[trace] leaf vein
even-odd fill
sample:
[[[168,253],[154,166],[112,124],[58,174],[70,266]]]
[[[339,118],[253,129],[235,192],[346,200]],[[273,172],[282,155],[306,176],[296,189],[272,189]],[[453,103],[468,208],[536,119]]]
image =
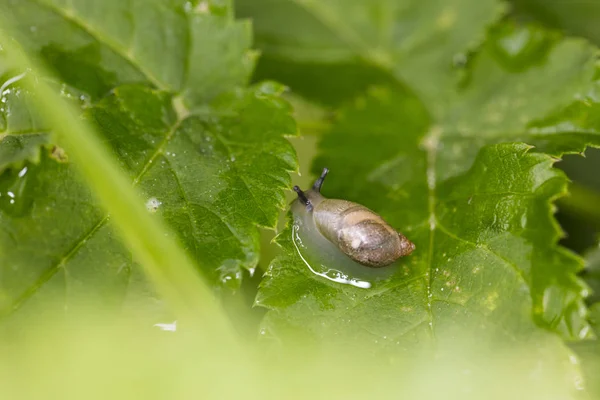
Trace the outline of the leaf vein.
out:
[[[32,0],[38,4],[46,8],[67,21],[72,23],[84,31],[93,38],[99,42],[104,44],[113,51],[120,56],[143,75],[155,86],[160,89],[168,91],[169,87],[158,79],[153,73],[143,66],[141,62],[135,58],[131,52],[124,48],[113,40],[99,31],[95,29],[86,21],[77,16],[74,9],[66,10],[48,2],[41,0]]]
[[[0,311],[0,317],[5,317],[17,310],[29,299],[46,283],[59,271],[61,267],[64,267],[68,260],[76,254],[79,250],[108,220],[108,216],[105,216],[97,223],[77,242],[69,250],[58,262],[54,264],[41,275],[35,283],[23,291],[9,306]]]

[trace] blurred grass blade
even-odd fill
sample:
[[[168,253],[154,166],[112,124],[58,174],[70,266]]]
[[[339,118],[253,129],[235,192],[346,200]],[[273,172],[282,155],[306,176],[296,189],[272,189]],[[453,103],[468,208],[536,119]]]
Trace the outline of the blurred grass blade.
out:
[[[32,79],[24,79],[30,90],[35,90],[39,111],[56,133],[58,143],[66,149],[70,157],[78,167],[85,179],[109,214],[135,258],[139,261],[163,298],[169,303],[176,315],[187,323],[201,329],[208,337],[231,338],[232,333],[224,315],[209,289],[201,280],[192,263],[162,222],[150,216],[144,206],[144,202],[136,193],[92,128],[78,117],[72,108],[41,79],[34,78],[47,75],[41,65],[34,65],[18,44],[11,39],[6,21],[0,19],[0,41],[7,56],[15,67],[27,71]]]

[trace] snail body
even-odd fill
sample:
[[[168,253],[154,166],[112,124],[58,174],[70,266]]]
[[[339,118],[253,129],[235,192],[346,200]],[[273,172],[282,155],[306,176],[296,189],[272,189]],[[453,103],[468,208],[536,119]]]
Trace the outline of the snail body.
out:
[[[385,267],[393,263],[399,258],[410,254],[415,248],[413,243],[383,220],[379,215],[367,208],[351,201],[325,198],[320,192],[321,187],[328,171],[325,167],[320,178],[316,181],[311,190],[305,192],[295,185],[294,189],[298,195],[297,201],[301,207],[294,207],[298,211],[308,213],[307,217],[312,219],[318,232],[334,245],[344,254],[361,265],[373,268]]]

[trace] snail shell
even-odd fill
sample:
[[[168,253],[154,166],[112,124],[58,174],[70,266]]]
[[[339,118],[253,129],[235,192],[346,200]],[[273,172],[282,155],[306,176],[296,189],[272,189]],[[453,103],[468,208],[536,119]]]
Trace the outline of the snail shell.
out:
[[[377,214],[371,210],[359,204],[347,200],[328,199],[321,195],[320,190],[329,169],[325,168],[320,178],[316,181],[311,190],[304,192],[295,185],[294,189],[298,194],[298,201],[303,205],[306,212],[310,213],[319,232],[342,252],[353,260],[365,266],[375,268],[388,266],[401,257],[408,255],[415,249],[415,245],[403,235],[394,229]]]

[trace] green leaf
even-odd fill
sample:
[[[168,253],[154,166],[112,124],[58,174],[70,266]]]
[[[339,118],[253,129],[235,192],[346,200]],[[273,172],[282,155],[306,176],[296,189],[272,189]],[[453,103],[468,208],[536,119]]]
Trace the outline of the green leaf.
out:
[[[340,166],[348,155],[336,153],[337,158],[327,157],[332,170],[324,194],[349,192],[348,198],[355,199],[380,212],[382,216],[416,243],[417,250],[404,260],[390,281],[366,290],[333,283],[311,274],[294,250],[290,227],[281,234],[279,241],[288,255],[272,264],[262,286],[256,303],[272,309],[264,328],[278,334],[279,325],[271,322],[281,319],[321,338],[346,334],[373,341],[390,338],[390,345],[406,346],[413,340],[426,341],[455,325],[475,335],[506,328],[506,340],[514,340],[512,330],[519,330],[523,335],[540,334],[531,317],[532,306],[538,306],[537,314],[564,331],[578,336],[584,327],[579,319],[586,314],[581,303],[582,284],[564,267],[570,264],[577,270],[580,264],[575,257],[553,245],[557,235],[556,228],[550,218],[550,200],[565,190],[566,180],[559,171],[551,168],[553,160],[546,156],[531,152],[528,146],[521,144],[496,145],[484,148],[468,172],[437,185],[433,193],[427,185],[426,172],[432,173],[425,155],[410,147],[411,137],[403,137],[404,150],[395,149],[397,156],[388,166],[365,177],[363,171],[354,176]],[[348,142],[360,138],[360,132],[373,121],[359,121],[369,115],[382,121],[381,114],[387,114],[388,120],[369,139],[376,143],[389,143],[389,137],[383,136],[399,122],[391,119],[398,105],[394,98],[382,100],[390,107],[383,111],[379,99],[368,102],[363,112],[352,110],[352,120],[340,128]],[[364,332],[348,328],[358,325],[365,328]],[[380,193],[377,198],[367,195],[371,190]],[[370,107],[379,107],[379,116]]]
[[[368,290],[331,282],[311,274],[296,252],[289,226],[278,239],[286,255],[273,263],[261,285],[257,303],[270,309],[263,324],[263,335],[288,341],[300,333],[305,341],[332,344],[347,350],[364,345],[374,346],[376,352],[395,360],[410,359],[417,363],[430,359],[425,356],[433,352],[436,361],[454,354],[453,361],[468,369],[477,364],[477,356],[486,359],[486,369],[496,362],[499,349],[506,349],[505,358],[515,349],[523,346],[518,358],[522,374],[528,374],[540,368],[547,372],[568,358],[564,345],[551,333],[540,328],[531,318],[533,291],[539,278],[538,263],[557,262],[560,266],[573,258],[565,252],[546,247],[535,248],[538,232],[552,230],[549,224],[549,199],[567,183],[561,173],[551,167],[553,159],[533,152],[524,144],[501,144],[484,148],[469,171],[458,179],[442,183],[436,190],[435,219],[419,221],[428,214],[428,202],[422,202],[420,192],[428,189],[417,178],[408,177],[404,189],[410,184],[412,192],[386,192],[389,205],[383,216],[397,225],[417,245],[415,252],[403,260],[390,280],[376,283]],[[336,170],[332,170],[327,193],[342,185],[333,183]],[[576,377],[576,367],[565,367],[564,373]],[[550,299],[564,288],[554,287],[548,290]],[[569,278],[577,288],[576,278],[562,277],[561,286]],[[403,199],[403,208],[397,201]]]
[[[29,78],[26,73],[15,75],[9,71],[0,85],[0,174],[9,167],[18,169],[23,168],[26,162],[39,163],[43,146],[47,147],[54,158],[64,162],[62,150],[51,144],[52,136],[49,128],[40,116],[35,106],[35,102],[39,101],[37,94],[23,88],[23,82]],[[74,106],[83,110],[89,106],[89,97],[81,92],[62,84],[55,82],[50,82],[59,94]]]
[[[77,108],[61,98],[41,77],[49,73],[35,61],[31,60],[6,32],[6,21],[0,18],[0,40],[7,55],[18,68],[27,71],[34,79],[25,81],[27,89],[35,92],[38,97],[35,103],[42,118],[57,132],[60,140],[72,155],[82,175],[92,189],[99,202],[114,218],[113,222],[131,251],[132,258],[139,259],[144,271],[156,290],[169,303],[171,311],[189,325],[196,335],[203,336],[205,340],[211,337],[225,340],[226,346],[237,347],[233,338],[231,328],[225,316],[220,312],[209,287],[199,277],[193,263],[173,238],[161,236],[171,236],[171,232],[162,221],[152,218],[142,206],[139,196],[118,167],[115,159],[109,153],[108,147],[101,141],[90,124],[81,119]],[[61,321],[67,310],[66,304],[58,314]],[[26,171],[20,171],[18,178],[25,180]],[[15,193],[7,193],[14,201]]]
[[[10,166],[17,168],[24,166],[24,162],[27,161],[34,163],[38,163],[40,159],[40,146],[46,144],[48,138],[43,134],[33,134],[31,135],[7,136],[1,138],[0,151],[0,173]]]
[[[264,51],[268,71],[262,73],[285,81],[291,63],[308,65],[308,74],[298,79],[308,86],[316,74],[311,72],[311,64],[319,66],[322,80],[324,73],[333,70],[340,71],[344,80],[352,87],[366,85],[369,77],[377,74],[359,66],[366,63],[382,68],[399,80],[411,84],[411,88],[423,99],[433,104],[448,101],[447,96],[453,85],[455,72],[452,61],[455,57],[464,58],[464,52],[479,42],[486,27],[500,15],[504,7],[495,0],[473,1],[468,0],[402,1],[379,0],[366,2],[359,0],[335,0],[327,1],[305,0],[281,0],[277,1],[257,0],[238,0],[235,7],[239,16],[253,18],[257,38],[257,45]],[[354,65],[355,73],[346,73],[348,65]],[[291,73],[303,72],[302,68],[294,68]]]
[[[126,60],[129,68],[134,64],[159,80],[143,79],[141,83],[111,87],[128,79],[119,79],[102,83],[110,92],[88,90],[87,84],[96,85],[99,81],[96,75],[85,75],[81,83],[73,63],[61,78],[65,91],[92,96],[92,104],[85,98],[84,117],[95,124],[132,184],[144,196],[148,211],[167,221],[177,233],[177,239],[200,266],[202,273],[214,287],[239,288],[243,270],[253,271],[258,261],[259,249],[258,227],[274,227],[285,201],[283,190],[290,185],[289,172],[296,169],[295,151],[284,136],[297,134],[290,106],[280,98],[283,86],[268,82],[250,87],[240,86],[246,80],[236,77],[248,68],[247,59],[232,56],[246,44],[247,36],[231,37],[232,32],[245,26],[232,21],[225,9],[199,7],[189,11],[170,1],[145,3],[149,9],[136,15],[134,26],[143,26],[142,34],[154,20],[152,11],[173,9],[192,28],[217,38],[198,41],[184,58],[198,73],[185,82],[199,81],[192,86],[176,85],[167,78],[176,76],[170,62],[152,64],[151,53],[142,52],[142,41],[159,39],[151,35],[132,47],[137,58]],[[39,151],[39,145],[50,139],[39,134],[40,142],[31,142],[44,127],[19,115],[35,115],[31,105],[11,98],[5,116],[23,124],[24,129],[16,129],[13,122],[0,142],[1,167],[6,169],[0,179],[0,314],[9,314],[26,302],[46,308],[76,307],[79,294],[119,307],[135,296],[136,282],[141,281],[136,260],[114,235],[109,216],[104,213],[77,173],[78,168],[59,147],[50,146],[51,151]],[[102,30],[116,29],[103,14],[128,12],[127,6],[116,1],[93,6],[88,2],[73,2],[74,15],[53,3],[29,1],[17,5],[10,11],[35,18],[40,27],[56,25],[55,36],[50,32],[43,38],[24,39],[32,50],[54,45],[73,50],[82,37],[107,51],[119,49],[115,41],[118,33]],[[166,40],[177,33],[180,26],[171,21],[155,33]],[[113,57],[107,56],[92,67],[106,70],[122,64],[102,64]],[[32,94],[19,92],[19,99],[30,101]],[[148,44],[148,52],[158,52],[162,47]],[[181,58],[172,64],[182,64]]]
[[[30,94],[23,90],[19,84],[20,80],[24,78],[26,74],[11,75],[8,71],[4,79],[0,79],[0,174],[11,165],[17,168],[23,168],[25,160],[35,163],[39,162],[41,146],[47,143],[47,131],[37,115],[31,102],[32,98]],[[6,65],[2,59],[0,59],[0,65]]]
[[[213,274],[212,281],[233,279],[238,285],[242,268],[253,269],[258,261],[258,238],[255,226],[271,227],[275,225],[279,211],[284,205],[283,189],[289,186],[288,172],[296,167],[294,151],[283,135],[295,133],[295,126],[286,103],[272,95],[280,92],[281,87],[269,83],[247,90],[241,90],[221,98],[205,114],[191,115],[184,118],[173,113],[171,95],[138,87],[121,87],[91,110],[91,114],[130,174],[135,185],[139,187],[150,203],[155,202],[157,211],[181,232],[182,240],[193,256]]]
[[[428,57],[439,60],[432,66],[424,65],[421,58],[393,58],[391,65],[378,64],[408,89],[391,86],[373,88],[339,111],[338,121],[322,140],[313,172],[327,166],[331,171],[325,190],[326,197],[343,198],[361,203],[376,211],[417,245],[417,250],[405,260],[390,279],[367,291],[330,282],[310,273],[293,247],[291,226],[278,237],[286,255],[272,264],[258,294],[257,303],[269,308],[263,331],[282,337],[290,327],[322,340],[367,340],[406,350],[418,342],[425,347],[432,342],[443,345],[459,334],[496,344],[531,340],[538,335],[547,335],[541,328],[557,331],[569,339],[589,336],[584,300],[588,288],[575,274],[583,267],[579,258],[555,244],[562,233],[552,217],[552,201],[566,193],[566,178],[551,166],[555,159],[540,152],[558,155],[600,143],[597,124],[584,131],[563,122],[570,119],[593,121],[593,109],[573,111],[581,102],[594,105],[593,84],[595,49],[580,40],[563,38],[534,26],[519,27],[508,21],[492,26],[482,47],[464,58],[466,65],[451,73],[452,55],[469,50],[482,28],[472,31],[468,23],[451,25],[444,33],[458,44],[451,51],[437,51],[435,42]],[[303,21],[303,32],[291,29],[276,46],[269,42],[280,23],[273,19],[260,28],[265,50],[298,48],[300,54],[317,54],[321,48],[307,49],[311,35],[322,36],[315,25],[331,27],[335,15],[336,29],[329,31],[341,41],[350,34],[370,39],[370,32],[392,26],[395,32],[412,26],[395,13],[386,26],[379,20],[369,20],[370,5],[346,9],[334,2],[296,2],[305,8],[300,17],[285,11],[286,28],[295,26],[289,20]],[[436,25],[418,24],[420,37],[437,37]],[[411,47],[411,30],[394,43],[395,48]],[[247,12],[258,12],[254,19],[260,25],[263,9],[245,4]],[[279,1],[278,6],[289,11],[290,2]],[[287,53],[278,55],[291,63],[296,60]],[[405,2],[406,9],[419,9],[416,4]],[[364,58],[364,53],[348,49],[356,57]],[[374,41],[370,47],[377,49],[380,42]]]
[[[534,0],[511,0],[515,13],[520,17],[533,18],[553,28],[565,30],[570,34],[584,37],[590,40],[596,44],[600,44],[600,29],[598,29],[597,18],[600,11],[600,3],[593,1],[585,1],[569,2]]]
[[[229,14],[228,9],[204,2],[194,7],[191,2],[180,0],[148,0],[91,2],[87,0],[64,1],[60,0],[1,0],[0,7],[6,18],[14,24],[18,39],[29,52],[40,57],[64,83],[87,93],[94,99],[102,97],[114,87],[126,83],[147,83],[158,89],[182,94],[190,104],[196,105],[246,82],[253,66],[254,55],[249,49],[251,41],[250,27],[247,23],[234,21]]]
[[[180,241],[198,263],[209,280],[235,288],[239,285],[243,269],[253,270],[258,261],[258,233],[255,226],[275,226],[279,209],[284,205],[283,189],[289,186],[288,171],[295,169],[294,151],[283,135],[294,134],[295,127],[286,103],[273,96],[279,89],[273,83],[223,96],[205,115],[178,116],[173,110],[171,94],[139,86],[127,86],[115,89],[112,94],[88,111],[89,118],[95,122],[132,181],[146,199],[149,212],[156,213],[169,222],[178,232]],[[66,293],[66,303],[71,296],[77,297],[77,287],[97,294],[118,305],[125,294],[134,262],[112,234],[108,217],[102,214],[85,187],[79,184],[72,165],[59,163],[45,156],[41,163],[23,174],[15,170],[4,180],[9,185],[1,197],[6,198],[9,191],[15,196],[9,204],[3,203],[2,226],[3,289],[9,308],[13,308],[30,296],[54,287]],[[9,189],[18,186],[19,191]]]

